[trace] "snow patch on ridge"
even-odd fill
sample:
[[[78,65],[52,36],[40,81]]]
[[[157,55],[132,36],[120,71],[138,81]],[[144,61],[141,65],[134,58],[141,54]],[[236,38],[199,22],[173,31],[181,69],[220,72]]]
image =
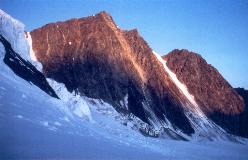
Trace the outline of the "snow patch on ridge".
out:
[[[31,60],[36,61],[37,61],[37,59],[33,50],[32,45],[32,38],[29,31],[28,33],[27,31],[27,39],[29,46],[29,51]]]
[[[175,73],[174,73],[170,70],[166,64],[166,61],[162,59],[162,57],[157,54],[157,53],[153,51],[154,54],[157,58],[162,64],[166,72],[167,72],[171,79],[178,88],[183,95],[187,98],[190,103],[191,104],[184,104],[187,109],[185,112],[186,117],[188,118],[193,127],[196,132],[190,139],[194,140],[198,140],[202,138],[206,138],[210,137],[214,139],[224,140],[228,140],[228,136],[224,130],[206,117],[206,116],[200,108],[194,99],[194,96],[189,93],[187,88],[186,85],[181,82],[180,82]]]
[[[167,72],[171,79],[178,88],[180,91],[189,101],[194,107],[194,111],[198,113],[197,114],[201,117],[204,117],[205,116],[203,112],[200,109],[198,105],[194,99],[194,96],[189,93],[187,88],[186,85],[181,82],[180,82],[175,73],[174,73],[170,70],[166,64],[166,61],[162,59],[163,58],[154,51],[153,52],[154,54],[157,58],[162,64],[166,72]]]
[[[128,110],[128,94],[126,94],[124,98],[122,99],[124,100],[120,100],[121,107],[127,110]]]
[[[29,50],[29,55],[31,59],[31,61],[30,61],[36,68],[37,69],[41,72],[42,72],[42,64],[38,61],[36,55],[35,57],[35,52],[33,51],[32,42],[32,38],[30,32],[27,32],[26,35],[26,37],[25,37],[28,44]]]

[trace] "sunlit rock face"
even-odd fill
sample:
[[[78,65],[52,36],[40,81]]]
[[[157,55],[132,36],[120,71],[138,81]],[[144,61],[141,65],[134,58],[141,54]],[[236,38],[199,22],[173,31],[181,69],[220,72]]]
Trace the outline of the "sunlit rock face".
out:
[[[119,29],[113,21],[111,16],[104,11],[94,16],[83,18],[48,24],[31,32],[34,53],[38,60],[42,63],[44,72],[47,76],[65,84],[69,91],[75,91],[83,95],[94,98],[100,98],[116,107],[116,110],[125,113],[132,113],[148,124],[155,124],[160,125],[168,123],[165,118],[170,120],[175,127],[188,134],[195,132],[184,114],[183,103],[188,100],[181,94],[164,69],[162,65],[146,42],[140,36],[136,30],[127,31]],[[128,110],[122,107],[120,102],[128,94]]]
[[[168,54],[162,57],[167,61],[168,67],[177,75],[178,79],[184,83],[187,87],[190,93],[193,94],[196,101],[207,116],[211,118],[218,124],[229,131],[230,133],[234,133],[238,135],[248,135],[243,133],[245,131],[240,132],[240,129],[246,127],[241,124],[239,117],[244,111],[244,103],[243,99],[222,76],[214,67],[209,64],[198,54],[191,52],[187,50],[173,50]]]
[[[140,35],[136,29],[128,31],[118,28],[110,15],[105,12],[101,12],[93,16],[70,20],[62,22],[51,23],[30,32],[32,39],[32,47],[34,56],[43,66],[43,71],[46,76],[64,84],[70,92],[75,92],[88,97],[101,99],[114,106],[117,111],[126,115],[132,114],[136,116],[146,123],[150,125],[152,129],[171,128],[173,131],[180,130],[185,134],[190,135],[197,132],[201,135],[215,134],[223,135],[224,134],[216,124],[219,125],[229,132],[237,135],[241,135],[237,127],[232,127],[231,124],[240,124],[234,120],[233,123],[226,122],[222,115],[239,115],[244,109],[243,99],[238,94],[218,72],[218,71],[197,54],[188,52],[187,50],[175,50],[162,58],[154,52]],[[127,101],[127,107],[123,107],[123,102],[125,98]],[[215,123],[210,120],[211,118]]]

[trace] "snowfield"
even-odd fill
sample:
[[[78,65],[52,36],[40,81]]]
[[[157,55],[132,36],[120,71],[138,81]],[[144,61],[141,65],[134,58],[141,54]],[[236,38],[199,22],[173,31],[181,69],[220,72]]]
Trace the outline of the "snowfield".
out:
[[[208,141],[196,142],[198,141],[179,141],[167,139],[146,137],[134,130],[118,122],[118,113],[109,105],[99,100],[85,99],[84,102],[90,110],[91,120],[89,119],[89,115],[79,116],[73,112],[68,104],[58,99],[52,98],[35,86],[13,75],[13,79],[0,72],[0,79],[0,159],[94,159],[181,159],[240,159],[248,159],[247,145],[221,141],[212,142]]]

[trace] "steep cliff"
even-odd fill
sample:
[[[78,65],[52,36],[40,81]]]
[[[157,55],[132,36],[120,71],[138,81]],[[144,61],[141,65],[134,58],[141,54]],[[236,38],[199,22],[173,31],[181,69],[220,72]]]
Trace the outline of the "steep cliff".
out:
[[[81,94],[89,97],[102,99],[111,104],[119,111],[124,113],[131,112],[145,122],[149,124],[155,123],[159,125],[165,123],[167,118],[178,128],[189,134],[194,132],[188,120],[183,112],[182,102],[187,100],[179,91],[176,86],[168,76],[160,62],[147,44],[140,36],[136,30],[126,31],[120,30],[113,21],[110,15],[105,12],[101,12],[95,16],[48,24],[38,29],[33,30],[31,33],[33,44],[33,49],[38,60],[42,63],[44,72],[47,76],[65,84],[69,91],[75,91]],[[119,103],[127,94],[128,98],[128,110]]]
[[[176,50],[178,49],[172,51],[163,57],[167,62],[168,67],[177,75],[178,79],[184,83],[187,87],[190,93],[193,94],[196,101],[207,116],[230,133],[238,135],[247,136],[248,131],[240,133],[241,128],[248,128],[242,124],[239,120],[240,115],[244,113],[244,103],[243,99],[236,91],[222,76],[213,66],[209,64],[198,54],[189,51],[184,49],[182,50]]]

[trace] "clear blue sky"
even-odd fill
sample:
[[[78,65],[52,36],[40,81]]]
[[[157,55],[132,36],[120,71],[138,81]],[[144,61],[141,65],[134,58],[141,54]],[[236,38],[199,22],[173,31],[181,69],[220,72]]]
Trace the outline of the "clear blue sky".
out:
[[[235,87],[243,87],[248,88],[248,0],[179,0],[181,1],[173,0],[152,0],[148,1],[144,0],[132,0],[128,1],[122,0],[111,1],[83,0],[70,0],[66,1],[60,0],[35,0],[31,1],[25,0],[0,0],[0,8],[25,24],[28,31],[50,22],[59,21],[79,17],[83,17],[94,14],[100,11],[104,10],[111,14],[117,24],[124,29],[128,29],[137,28],[140,33],[153,49],[162,55],[167,53],[173,49],[177,48],[182,49],[184,48],[201,54],[208,62],[218,69],[227,80]]]

